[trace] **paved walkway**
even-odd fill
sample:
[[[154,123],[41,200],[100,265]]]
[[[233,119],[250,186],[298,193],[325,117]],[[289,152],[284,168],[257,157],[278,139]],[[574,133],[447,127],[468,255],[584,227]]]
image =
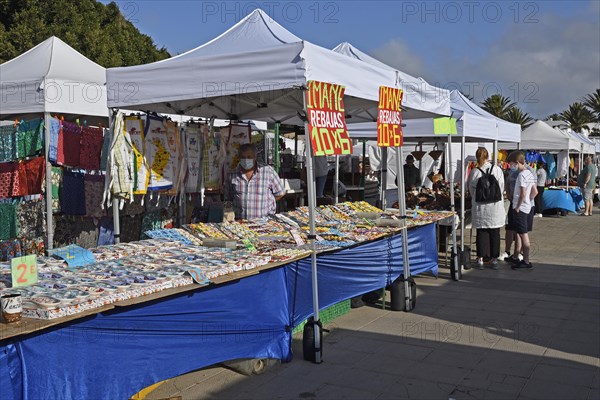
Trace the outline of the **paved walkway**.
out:
[[[438,399],[600,399],[600,217],[598,213],[592,217],[574,216],[536,219],[532,235],[534,271],[513,271],[505,264],[497,271],[489,269],[467,271],[461,283],[447,280],[447,270],[441,270],[440,278],[424,277],[417,278],[418,296],[416,309],[409,313],[384,311],[370,306],[357,309],[327,325],[333,331],[325,337],[323,364],[315,365],[302,360],[301,339],[295,340],[295,359],[290,363],[277,366],[260,375],[247,377],[224,368],[207,368],[170,380],[151,393],[148,398],[156,399],[180,396],[184,399]]]

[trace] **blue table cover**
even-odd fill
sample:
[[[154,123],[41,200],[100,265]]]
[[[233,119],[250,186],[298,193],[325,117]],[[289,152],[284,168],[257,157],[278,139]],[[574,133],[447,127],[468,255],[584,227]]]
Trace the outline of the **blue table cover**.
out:
[[[227,360],[242,358],[276,358],[285,361],[291,360],[291,330],[312,314],[310,259],[306,259],[212,288],[190,292],[125,308],[118,308],[25,336],[0,341],[0,399],[126,399],[151,384]],[[383,287],[398,277],[402,271],[401,234],[334,253],[321,255],[318,260],[320,308],[324,308],[351,297]],[[409,250],[412,274],[430,271],[437,274],[437,258],[435,224],[409,229]]]
[[[577,210],[584,207],[583,197],[579,188],[570,188],[568,192],[564,189],[546,189],[543,194],[542,200],[543,202],[543,210],[556,209],[561,209],[569,212],[576,213]]]

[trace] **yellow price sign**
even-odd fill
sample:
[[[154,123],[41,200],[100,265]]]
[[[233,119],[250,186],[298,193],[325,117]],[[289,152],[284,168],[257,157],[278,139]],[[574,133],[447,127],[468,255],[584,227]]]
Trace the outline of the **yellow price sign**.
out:
[[[27,255],[29,256],[16,257],[11,260],[12,288],[32,285],[38,282],[38,273],[35,255]]]
[[[456,118],[443,117],[441,118],[434,118],[434,134],[439,135],[453,135],[457,134]]]

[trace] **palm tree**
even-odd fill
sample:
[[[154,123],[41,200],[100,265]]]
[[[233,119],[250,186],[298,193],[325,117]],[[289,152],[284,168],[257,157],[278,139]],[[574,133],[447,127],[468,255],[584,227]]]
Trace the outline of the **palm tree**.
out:
[[[504,119],[507,121],[521,125],[522,129],[526,128],[533,124],[534,121],[529,114],[524,112],[517,106],[513,106],[508,110]]]
[[[556,113],[555,113],[548,116],[547,116],[545,120],[556,121],[562,120],[560,114]]]
[[[586,108],[582,103],[577,102],[570,105],[569,104],[569,108],[560,114],[562,120],[569,123],[572,130],[576,132],[582,132],[583,129],[589,130],[589,127],[585,124],[592,122],[594,122],[595,118],[591,111]]]
[[[497,117],[504,119],[508,112],[515,104],[507,97],[497,94],[491,96],[484,100],[482,104],[482,108]]]
[[[594,115],[595,113],[595,118],[596,122],[600,122],[600,89],[596,89],[593,93],[589,94],[582,99],[583,105],[587,107]]]

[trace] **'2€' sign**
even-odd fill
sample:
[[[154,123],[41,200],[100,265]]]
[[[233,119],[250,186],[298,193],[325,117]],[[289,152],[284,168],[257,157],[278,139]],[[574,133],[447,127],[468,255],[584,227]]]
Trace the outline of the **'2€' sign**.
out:
[[[12,288],[32,285],[38,282],[38,274],[36,260],[36,255],[27,255],[29,256],[16,257],[11,260]]]
[[[306,93],[306,100],[308,124],[308,130],[313,150],[315,156],[343,155],[352,153],[352,147],[346,126],[344,110],[343,97],[345,90],[343,86],[317,81],[309,81]]]
[[[403,140],[401,124],[402,120],[401,115],[401,105],[403,94],[403,90],[381,86],[379,92],[379,99],[377,125],[377,138],[378,146],[383,147],[395,147],[402,146]]]

